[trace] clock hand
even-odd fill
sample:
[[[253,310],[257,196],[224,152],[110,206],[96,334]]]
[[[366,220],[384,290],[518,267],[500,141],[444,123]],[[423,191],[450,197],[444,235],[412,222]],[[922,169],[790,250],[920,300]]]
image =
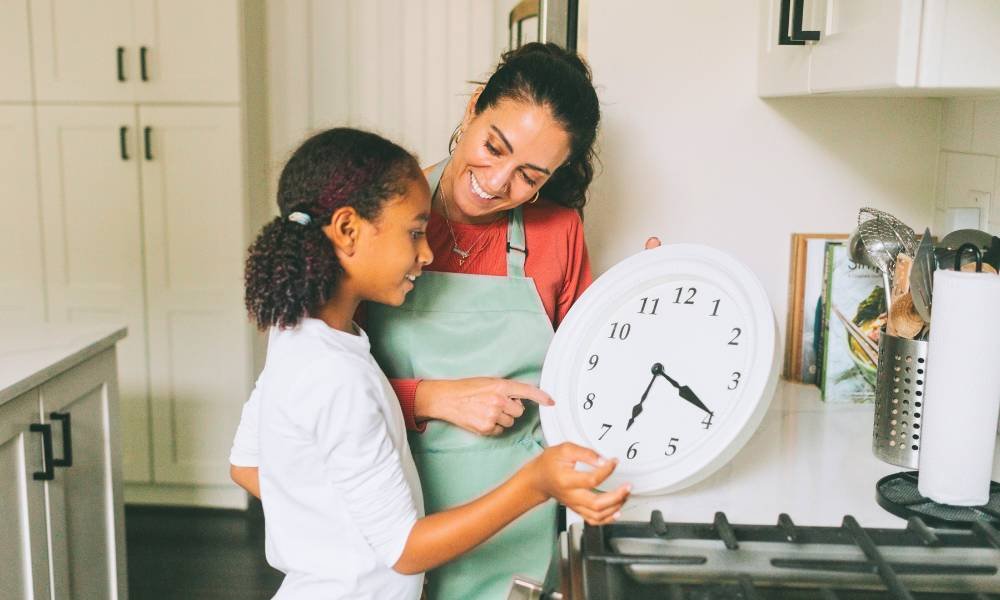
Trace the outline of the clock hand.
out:
[[[679,394],[683,399],[707,413],[711,415],[714,414],[698,397],[687,385],[681,385],[664,372],[662,364],[656,362],[652,369],[654,376],[661,376],[677,389]]]
[[[657,376],[655,371],[650,381],[641,397],[640,401],[632,408],[632,415],[626,426],[626,430],[630,429],[636,418],[643,410],[642,404],[646,399]]]

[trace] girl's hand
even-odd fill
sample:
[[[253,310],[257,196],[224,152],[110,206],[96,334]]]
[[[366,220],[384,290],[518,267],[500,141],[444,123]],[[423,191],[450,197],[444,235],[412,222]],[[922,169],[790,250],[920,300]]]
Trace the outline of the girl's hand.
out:
[[[473,433],[486,436],[496,436],[511,426],[524,412],[523,400],[533,401],[541,405],[550,406],[554,404],[550,396],[535,386],[507,379],[483,377],[455,380],[422,380],[417,388],[415,399],[415,415],[418,420],[431,418],[446,421]]]
[[[592,450],[568,442],[546,449],[529,464],[534,488],[547,497],[554,498],[581,516],[591,525],[600,525],[612,522],[620,516],[620,510],[630,494],[631,485],[625,484],[615,490],[603,493],[594,491],[613,471],[617,465],[617,460],[604,459]],[[577,461],[593,466],[595,470],[588,472],[575,471]]]

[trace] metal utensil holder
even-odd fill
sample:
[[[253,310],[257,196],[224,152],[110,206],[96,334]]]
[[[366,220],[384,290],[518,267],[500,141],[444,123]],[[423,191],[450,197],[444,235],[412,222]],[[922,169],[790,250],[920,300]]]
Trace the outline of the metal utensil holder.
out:
[[[928,342],[889,335],[883,330],[880,336],[876,386],[872,449],[876,457],[888,463],[906,468],[916,469],[918,465],[921,431],[921,417],[923,405]]]

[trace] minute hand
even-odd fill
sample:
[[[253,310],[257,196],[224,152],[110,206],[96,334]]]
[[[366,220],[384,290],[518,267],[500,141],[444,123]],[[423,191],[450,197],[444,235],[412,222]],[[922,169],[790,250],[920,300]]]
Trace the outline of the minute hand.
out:
[[[677,389],[680,396],[685,400],[709,414],[713,414],[697,396],[687,385],[681,385],[664,372],[662,370],[658,373]]]

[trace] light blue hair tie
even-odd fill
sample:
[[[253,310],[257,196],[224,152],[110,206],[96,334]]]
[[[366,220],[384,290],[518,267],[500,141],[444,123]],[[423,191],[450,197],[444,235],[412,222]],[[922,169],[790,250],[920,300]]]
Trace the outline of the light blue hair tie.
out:
[[[289,214],[288,216],[288,220],[299,224],[305,226],[310,225],[312,221],[311,217],[305,213],[296,211]]]

